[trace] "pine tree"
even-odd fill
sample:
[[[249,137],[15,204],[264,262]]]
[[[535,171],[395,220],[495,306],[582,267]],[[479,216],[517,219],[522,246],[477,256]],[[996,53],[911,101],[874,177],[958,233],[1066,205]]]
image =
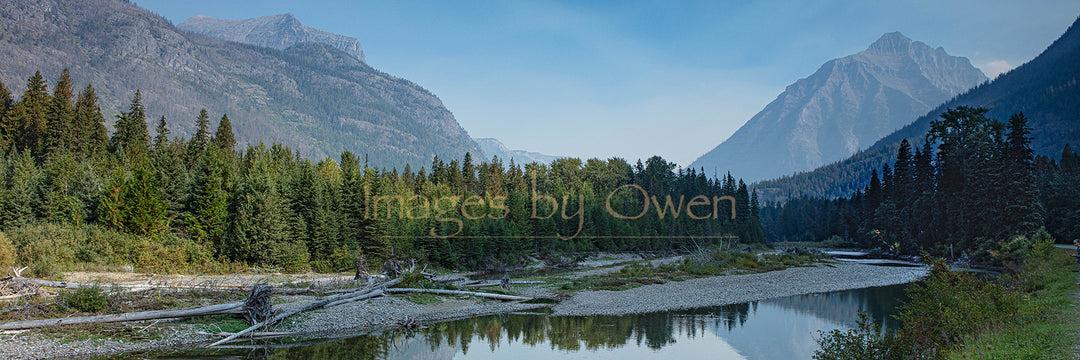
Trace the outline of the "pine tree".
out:
[[[213,141],[218,148],[230,151],[235,150],[236,142],[229,119],[226,113],[221,119],[214,135]]]
[[[1072,150],[1070,145],[1066,144],[1061,154],[1059,166],[1050,183],[1046,204],[1047,215],[1046,220],[1047,228],[1055,238],[1066,240],[1080,238],[1080,157]]]
[[[23,151],[4,157],[3,186],[0,191],[0,228],[6,229],[13,228],[30,223],[34,220],[33,208],[32,204],[36,202],[34,190],[40,178],[40,172],[28,149]]]
[[[196,131],[188,145],[188,157],[189,161],[197,161],[203,152],[205,152],[210,141],[210,135],[208,130],[209,124],[209,118],[207,110],[204,107],[200,112],[196,120]]]
[[[988,194],[979,191],[979,181],[992,181],[988,179],[981,179],[983,170],[987,167],[986,160],[990,156],[988,147],[991,139],[991,120],[985,117],[987,109],[962,106],[943,112],[940,120],[933,121],[926,137],[931,141],[939,142],[937,157],[939,165],[938,190],[939,196],[936,200],[943,204],[943,216],[949,220],[938,223],[943,227],[934,230],[951,237],[951,243],[962,248],[967,248],[971,239],[976,235],[978,221],[993,223],[991,219],[981,219],[974,214],[987,210],[978,206]]]
[[[10,148],[14,145],[14,140],[16,135],[17,129],[14,116],[15,106],[13,95],[8,87],[2,82],[0,82],[0,151],[7,153]]]
[[[461,174],[463,181],[463,187],[467,193],[476,193],[476,171],[472,159],[471,153],[466,152],[462,163]]]
[[[1033,152],[1031,148],[1030,129],[1027,124],[1027,120],[1022,112],[1011,116],[1008,123],[1006,162],[1004,176],[1004,180],[1008,193],[1004,198],[1005,202],[1005,223],[1001,224],[1007,234],[1029,234],[1043,226],[1042,209],[1034,172],[1034,161]]]
[[[45,81],[39,71],[28,79],[27,88],[17,106],[15,119],[17,123],[15,141],[17,148],[21,150],[30,150],[32,155],[40,160],[42,155],[42,148],[47,129],[47,113],[50,100]]]
[[[141,91],[137,90],[129,107],[128,111],[119,115],[115,127],[115,131],[111,140],[112,151],[116,154],[122,153],[131,158],[135,158],[145,156],[148,152],[150,141],[150,137],[147,127],[145,109],[142,103],[142,98]]]
[[[124,182],[124,187],[120,194],[121,203],[120,212],[124,229],[134,234],[146,236],[159,234],[168,227],[166,204],[163,200],[160,181],[157,175],[145,161],[138,161],[133,166],[131,178]]]
[[[78,139],[76,152],[87,157],[104,152],[109,147],[109,140],[107,130],[104,123],[105,121],[98,104],[98,99],[92,86],[88,84],[79,94],[74,108],[73,131],[76,133],[73,137]]]
[[[193,193],[188,208],[191,217],[187,220],[188,226],[192,229],[192,238],[206,245],[213,245],[215,249],[222,246],[222,237],[225,233],[228,222],[228,194],[225,189],[223,171],[225,165],[223,157],[219,151],[212,151],[202,158],[197,165],[193,188]]]
[[[75,147],[77,139],[73,137],[74,110],[73,105],[74,96],[72,82],[68,69],[65,68],[56,84],[47,115],[47,131],[44,143],[45,153],[52,154]]]
[[[156,128],[155,129],[155,136],[153,139],[152,149],[155,153],[163,151],[168,144],[168,136],[169,132],[165,116],[162,116],[159,120]]]

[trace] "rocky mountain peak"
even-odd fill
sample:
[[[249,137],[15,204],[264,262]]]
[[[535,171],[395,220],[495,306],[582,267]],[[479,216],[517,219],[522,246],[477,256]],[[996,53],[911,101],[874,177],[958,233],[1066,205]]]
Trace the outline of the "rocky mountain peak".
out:
[[[883,35],[868,47],[867,51],[883,54],[889,54],[908,52],[914,42],[899,32],[891,32]]]
[[[351,55],[361,61],[366,61],[360,42],[355,38],[325,31],[305,25],[291,13],[286,13],[247,19],[232,20],[226,19],[218,19],[203,15],[193,17],[176,26],[181,29],[231,41],[283,50],[296,44],[306,42],[313,42],[327,44]]]
[[[706,173],[731,171],[751,181],[761,180],[808,170],[849,156],[863,149],[894,130],[910,123],[933,107],[964,91],[987,80],[984,74],[972,65],[968,59],[950,55],[942,48],[935,49],[924,43],[912,40],[897,31],[883,35],[862,52],[827,62],[813,74],[794,83],[729,138],[690,165],[694,168],[705,168]]]

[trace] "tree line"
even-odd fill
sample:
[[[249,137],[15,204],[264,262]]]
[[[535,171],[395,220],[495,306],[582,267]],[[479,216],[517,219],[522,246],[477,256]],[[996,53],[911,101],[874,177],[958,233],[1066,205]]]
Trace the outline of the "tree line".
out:
[[[1067,144],[1058,162],[1045,156],[1034,157],[1031,147],[1031,130],[1023,113],[1013,114],[1006,123],[986,117],[987,109],[962,106],[947,110],[934,122],[920,147],[915,148],[906,140],[901,142],[894,162],[872,172],[869,185],[846,198],[833,199],[797,198],[782,204],[770,203],[763,207],[761,216],[768,237],[775,240],[816,241],[833,238],[868,247],[880,247],[897,253],[916,254],[925,251],[935,255],[958,256],[965,251],[976,258],[989,259],[1019,235],[1029,238],[1042,228],[1057,239],[1073,239],[1080,234],[1080,160]]]
[[[167,118],[158,118],[152,137],[141,92],[136,91],[128,108],[117,116],[110,137],[92,85],[73,96],[71,77],[65,69],[50,94],[39,72],[28,79],[26,91],[16,101],[9,89],[0,83],[0,179],[5,185],[0,195],[0,227],[10,238],[21,262],[52,262],[57,266],[98,262],[142,268],[201,267],[216,264],[240,264],[291,271],[352,269],[360,258],[373,265],[390,258],[413,258],[449,268],[502,270],[527,264],[531,258],[589,251],[627,251],[660,252],[686,250],[725,241],[764,242],[756,195],[730,174],[716,180],[694,170],[684,170],[658,156],[632,164],[622,159],[560,159],[548,165],[540,163],[517,164],[496,158],[476,162],[471,154],[446,162],[436,156],[428,167],[371,168],[369,158],[345,151],[336,159],[311,160],[281,144],[237,146],[228,116],[223,114],[214,130],[205,108],[196,117],[196,129],[189,139],[170,136]],[[732,207],[733,217],[722,210]]]

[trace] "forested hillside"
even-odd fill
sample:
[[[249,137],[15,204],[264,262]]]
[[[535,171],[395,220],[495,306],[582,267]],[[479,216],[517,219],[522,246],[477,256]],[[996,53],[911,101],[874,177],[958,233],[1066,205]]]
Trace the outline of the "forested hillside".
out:
[[[1080,237],[1080,158],[1067,144],[1060,153],[1060,163],[1046,156],[1033,156],[1032,145],[1035,141],[1025,113],[1012,114],[1005,123],[986,116],[992,111],[982,108],[960,107],[946,111],[940,120],[934,121],[925,140],[914,146],[903,139],[892,163],[872,172],[866,188],[853,192],[850,197],[836,199],[794,198],[782,204],[772,203],[764,207],[761,215],[768,239],[780,241],[819,241],[831,238],[835,244],[846,243],[885,250],[894,254],[917,255],[924,252],[939,256],[956,257],[967,254],[984,263],[1004,263],[1021,261],[1010,257],[1030,246],[1032,237],[1048,238],[1038,234],[1044,230],[1055,239],[1066,241]]]
[[[931,126],[948,109],[961,106],[984,107],[990,109],[986,116],[996,119],[1007,119],[1013,114],[1023,111],[1032,129],[1032,148],[1035,154],[1057,158],[1066,144],[1076,145],[1080,140],[1080,25],[1075,21],[1065,33],[1036,58],[937,107],[911,124],[881,139],[868,149],[846,159],[808,172],[757,183],[753,187],[760,191],[762,199],[777,200],[804,196],[831,198],[847,196],[868,184],[871,173],[893,160],[902,140],[918,145]]]
[[[0,183],[0,256],[0,265],[28,265],[39,275],[74,266],[132,266],[140,270],[170,272],[248,266],[289,271],[353,269],[359,258],[374,266],[387,259],[416,259],[453,269],[506,269],[525,265],[529,256],[560,257],[566,252],[601,251],[661,252],[693,249],[722,241],[763,242],[756,197],[736,178],[710,179],[696,172],[676,172],[676,165],[656,156],[633,165],[619,158],[604,160],[557,159],[549,165],[475,161],[469,152],[460,160],[445,161],[436,156],[429,166],[394,168],[372,166],[373,158],[344,151],[338,159],[313,160],[283,145],[257,143],[237,152],[232,117],[204,110],[194,114],[196,129],[189,140],[170,135],[172,126],[164,116],[157,119],[153,133],[147,128],[148,112],[138,91],[114,124],[115,130],[109,138],[93,86],[77,87],[65,69],[51,92],[40,72],[31,77],[18,102],[8,88],[0,85]]]

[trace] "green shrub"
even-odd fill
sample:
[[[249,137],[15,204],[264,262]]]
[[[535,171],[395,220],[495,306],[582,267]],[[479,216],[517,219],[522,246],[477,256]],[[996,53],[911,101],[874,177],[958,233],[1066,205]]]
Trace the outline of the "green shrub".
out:
[[[933,265],[926,281],[914,284],[908,288],[909,302],[902,305],[900,319],[905,325],[905,331],[917,342],[931,349],[944,350],[961,341],[963,337],[982,333],[1008,322],[1016,321],[1021,300],[1017,293],[998,283],[984,282],[966,271],[953,271],[942,261],[938,260]]]
[[[98,286],[93,286],[89,287],[81,287],[75,290],[67,292],[61,294],[61,297],[68,307],[84,312],[96,312],[106,308],[108,305],[108,300],[104,290]]]
[[[0,269],[6,269],[11,266],[15,265],[16,255],[16,248],[7,237],[4,233],[0,232]]]
[[[905,339],[898,335],[897,331],[881,331],[880,327],[871,320],[865,312],[860,312],[858,322],[856,327],[845,332],[834,330],[828,333],[820,332],[821,336],[819,342],[821,349],[815,352],[812,359],[819,360],[893,360],[910,359],[911,355],[907,352],[911,349],[910,344],[904,343]]]

